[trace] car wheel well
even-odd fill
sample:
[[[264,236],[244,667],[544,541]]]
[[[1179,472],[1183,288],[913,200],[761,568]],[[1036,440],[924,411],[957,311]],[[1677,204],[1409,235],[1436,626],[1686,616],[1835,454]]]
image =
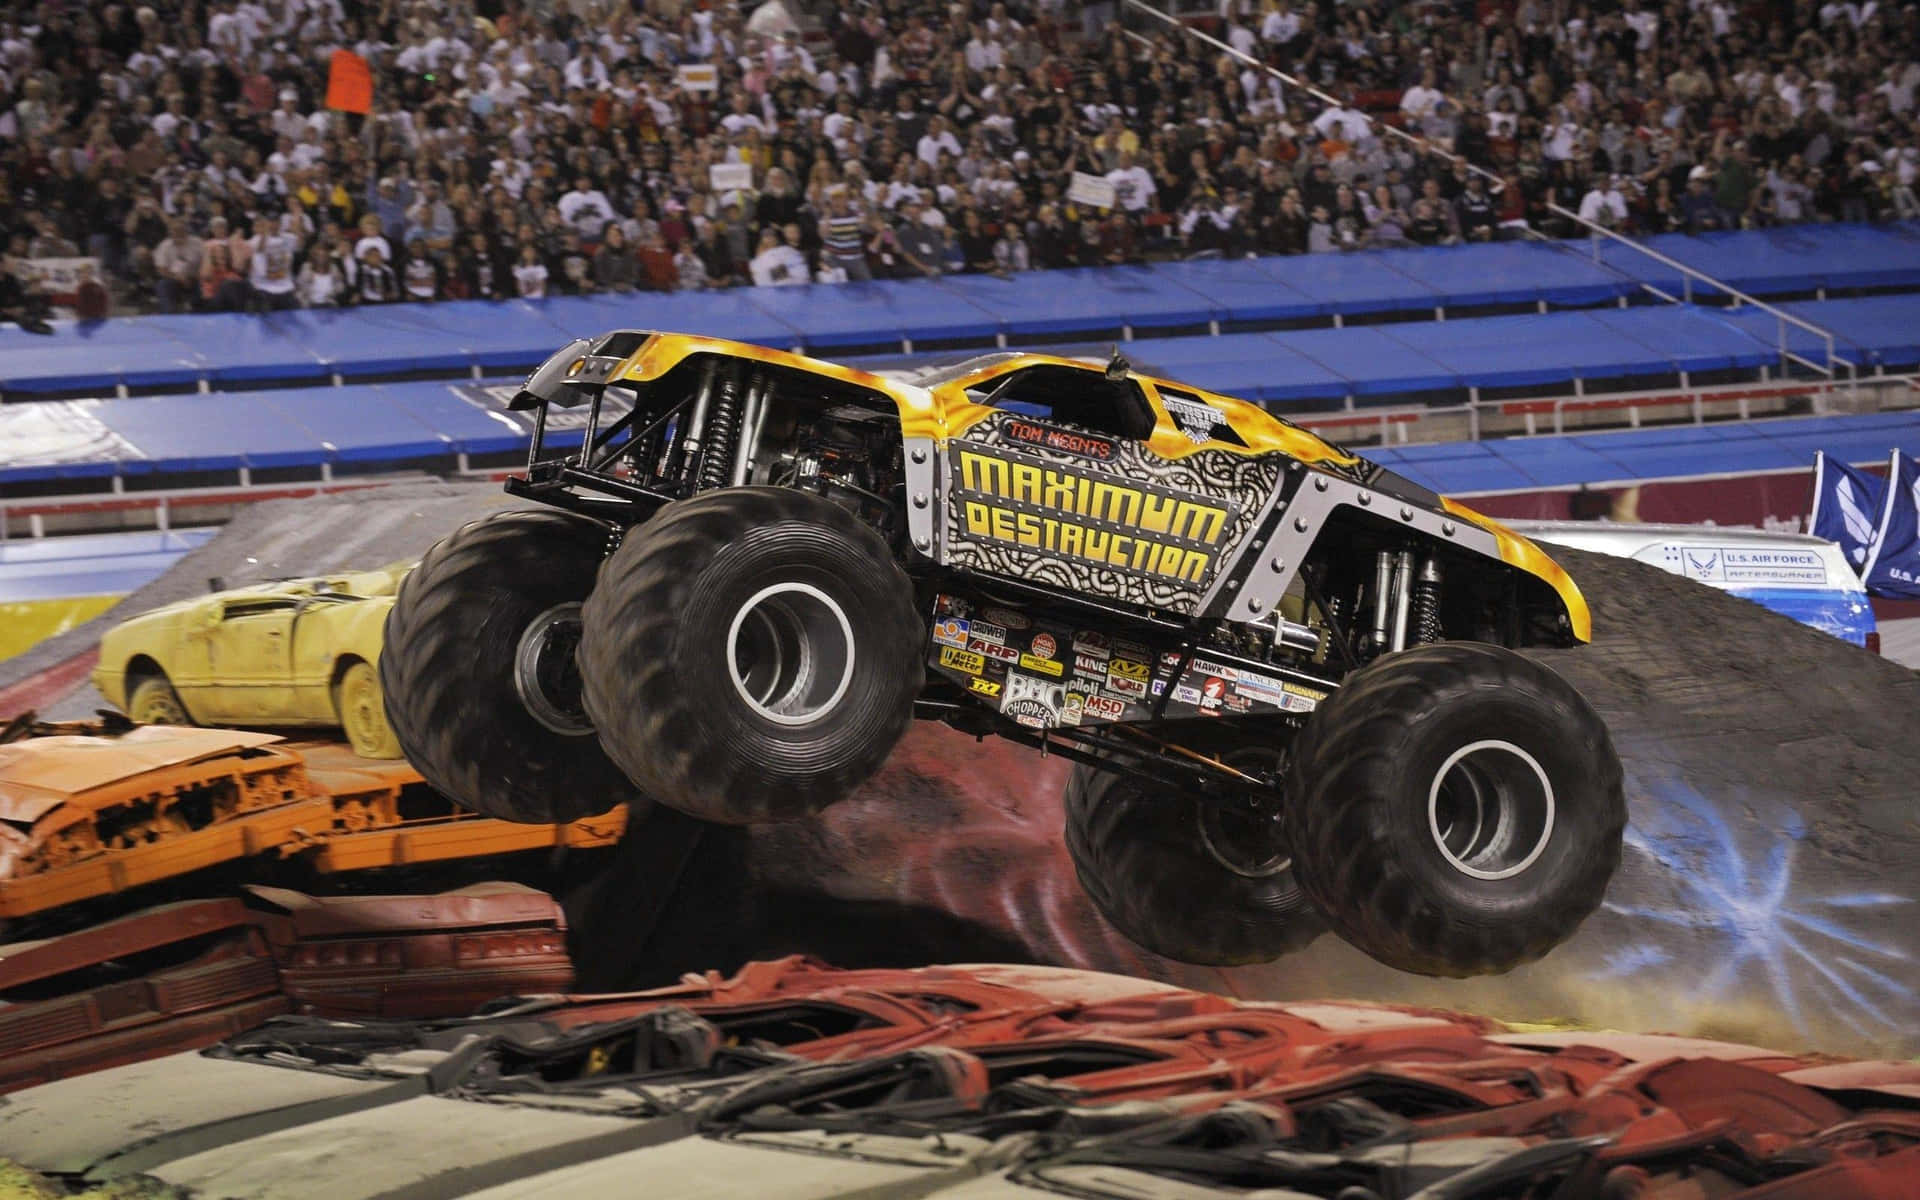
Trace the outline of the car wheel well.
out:
[[[169,675],[158,662],[149,655],[139,654],[130,659],[125,669],[126,686],[129,692],[138,682],[148,678],[170,679]]]
[[[331,672],[329,682],[329,690],[330,694],[337,689],[347,673],[354,666],[368,661],[357,654],[343,654],[336,659]]]

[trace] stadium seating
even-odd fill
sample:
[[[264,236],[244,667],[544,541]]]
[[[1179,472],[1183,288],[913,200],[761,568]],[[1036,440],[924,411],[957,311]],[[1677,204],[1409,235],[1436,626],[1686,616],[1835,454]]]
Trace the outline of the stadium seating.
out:
[[[198,386],[232,391],[267,382],[284,385],[424,374],[505,373],[535,364],[568,337],[616,327],[669,328],[827,353],[898,346],[1165,333],[1396,313],[1425,317],[1448,308],[1594,306],[1639,293],[1639,279],[1677,288],[1677,275],[1653,260],[1610,246],[1597,262],[1577,247],[1515,242],[1482,246],[1182,263],[1027,274],[676,294],[643,293],[503,302],[465,301],[247,315],[127,318],[81,326],[63,323],[54,338],[0,330],[0,392],[14,398],[49,393],[102,395]],[[1762,352],[1708,324],[1726,314],[1688,316],[1704,338],[1684,337],[1630,310],[1593,312],[1584,323],[1490,326],[1479,351],[1455,344],[1456,321],[1426,333],[1329,336],[1343,331],[1306,331],[1280,340],[1320,366],[1279,357],[1270,380],[1253,369],[1270,352],[1244,342],[1236,386],[1196,381],[1265,400],[1360,397],[1468,386],[1521,386],[1670,369],[1701,369],[1715,346],[1736,362]],[[1824,226],[1652,242],[1743,287],[1774,294],[1850,288],[1920,287],[1920,225]],[[1878,353],[1899,341],[1900,312],[1867,298],[1817,312],[1857,322],[1861,346]],[[1496,370],[1500,338],[1513,347]],[[1342,391],[1319,368],[1353,385]],[[1767,317],[1763,346],[1776,342]]]

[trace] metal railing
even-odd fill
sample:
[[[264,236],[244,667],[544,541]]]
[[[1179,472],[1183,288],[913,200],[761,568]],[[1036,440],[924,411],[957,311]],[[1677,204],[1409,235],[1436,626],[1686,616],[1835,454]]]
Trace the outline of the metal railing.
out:
[[[1345,108],[1344,102],[1308,82],[1291,75],[1240,51],[1234,47],[1141,0],[1121,0],[1125,6],[1142,12],[1171,27],[1211,46],[1237,60],[1259,69],[1288,86],[1297,89],[1330,106]],[[1497,175],[1483,169],[1419,136],[1355,110],[1355,114],[1372,129],[1381,130],[1405,141],[1422,152],[1435,155],[1450,163],[1465,165],[1470,172],[1486,180],[1495,194],[1504,189],[1504,181]],[[1152,40],[1122,26],[1121,32],[1139,43],[1151,45]]]
[[[1679,272],[1683,280],[1679,297],[1645,280],[1635,280],[1642,289],[1668,303],[1693,303],[1696,281],[1732,299],[1732,307],[1749,306],[1776,318],[1777,351],[1782,361],[1798,364],[1825,377],[1831,384],[1840,385],[1845,371],[1845,385],[1850,391],[1857,390],[1859,365],[1837,352],[1837,338],[1831,331],[1739,290],[1729,283],[1690,266],[1639,241],[1583,217],[1555,203],[1548,204],[1548,211],[1587,230],[1594,262],[1602,262],[1600,250],[1603,239],[1610,239]],[[1824,344],[1827,362],[1821,364],[1789,349],[1789,325],[1811,333]],[[1558,245],[1563,240],[1537,235]]]

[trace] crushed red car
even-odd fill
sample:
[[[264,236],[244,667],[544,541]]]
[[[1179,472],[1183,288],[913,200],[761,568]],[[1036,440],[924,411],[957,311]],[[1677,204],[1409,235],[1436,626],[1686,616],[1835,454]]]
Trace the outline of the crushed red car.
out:
[[[915,1195],[960,1200],[1000,1197],[1265,1197],[1271,1200],[1664,1200],[1886,1198],[1920,1196],[1920,1065],[1817,1062],[1748,1047],[1645,1036],[1513,1034],[1485,1019],[1382,1005],[1246,1003],[1135,979],[1055,968],[1000,966],[844,971],[794,957],[635,994],[502,999],[470,1017],[412,1020],[284,1015],[209,1048],[24,1091],[0,1108],[0,1154],[65,1185],[137,1178],[154,1188],[225,1197],[483,1196],[493,1200],[643,1194],[671,1198]]]
[[[282,889],[250,887],[244,899],[192,901],[161,906],[65,936],[0,945],[0,1092],[211,1044],[285,1013],[348,1016],[428,1017],[461,1014],[499,996],[563,991],[572,981],[561,908],[546,894],[515,884],[491,882],[436,895],[312,897]]]

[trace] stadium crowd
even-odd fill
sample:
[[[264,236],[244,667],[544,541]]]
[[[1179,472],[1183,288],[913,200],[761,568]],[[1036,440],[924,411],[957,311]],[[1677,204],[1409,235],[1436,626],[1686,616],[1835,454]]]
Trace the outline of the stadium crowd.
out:
[[[0,315],[35,315],[33,260],[93,257],[106,280],[81,279],[80,303],[179,311],[780,284],[1120,263],[1164,255],[1321,252],[1580,232],[1555,206],[1624,232],[1697,231],[1809,221],[1914,217],[1920,15],[1880,0],[1499,0],[1393,4],[1372,0],[1228,0],[1195,22],[1245,54],[1313,84],[1302,89],[1110,0],[864,0],[807,11],[676,0],[149,0],[144,4],[44,1],[0,14],[0,220],[8,248]],[[373,98],[366,114],[326,107],[338,50],[369,63]]]

